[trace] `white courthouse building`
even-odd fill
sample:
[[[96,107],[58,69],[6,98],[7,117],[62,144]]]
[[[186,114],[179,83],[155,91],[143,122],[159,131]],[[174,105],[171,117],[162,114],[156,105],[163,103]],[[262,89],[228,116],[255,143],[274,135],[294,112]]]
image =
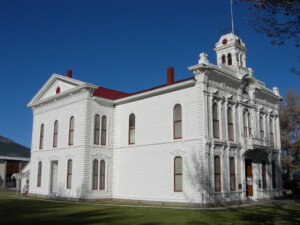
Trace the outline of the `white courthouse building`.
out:
[[[33,126],[30,171],[30,181],[29,194],[38,196],[83,199],[110,199],[176,203],[194,203],[203,204],[277,197],[282,195],[281,165],[280,150],[281,152],[278,106],[281,98],[276,87],[271,90],[253,76],[253,72],[246,64],[246,44],[232,32],[222,36],[216,44],[217,66],[209,62],[205,53],[201,53],[198,64],[189,67],[192,77],[174,82],[174,68],[167,68],[167,82],[163,85],[131,94],[108,89],[74,79],[70,70],[65,77],[54,73],[28,104],[33,112]]]

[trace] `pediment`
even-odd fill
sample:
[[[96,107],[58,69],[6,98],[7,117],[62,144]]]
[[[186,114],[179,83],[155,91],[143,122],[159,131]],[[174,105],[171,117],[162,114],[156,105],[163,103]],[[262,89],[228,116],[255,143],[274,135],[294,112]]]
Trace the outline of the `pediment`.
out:
[[[45,100],[53,98],[55,96],[59,97],[60,96],[64,95],[66,93],[76,89],[79,87],[88,86],[92,88],[97,88],[97,86],[86,83],[75,79],[60,75],[57,74],[53,74],[49,79],[37,93],[33,98],[28,104],[28,107],[30,107],[41,102],[45,101]]]

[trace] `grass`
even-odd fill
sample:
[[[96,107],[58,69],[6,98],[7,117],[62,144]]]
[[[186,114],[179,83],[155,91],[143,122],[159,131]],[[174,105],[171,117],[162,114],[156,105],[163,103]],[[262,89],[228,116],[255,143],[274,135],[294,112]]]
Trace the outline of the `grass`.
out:
[[[191,225],[196,224],[285,224],[300,224],[300,203],[280,204],[270,204],[259,206],[244,207],[226,210],[193,210],[171,209],[165,209],[129,207],[123,207],[99,205],[80,205],[72,203],[52,202],[42,201],[32,198],[21,199],[17,198],[12,195],[0,196],[0,224],[19,224],[23,223],[28,224],[57,225],[62,224],[66,225],[71,224],[75,225],[80,224],[131,224],[155,225],[162,224],[187,224]],[[0,194],[5,194],[2,191]]]

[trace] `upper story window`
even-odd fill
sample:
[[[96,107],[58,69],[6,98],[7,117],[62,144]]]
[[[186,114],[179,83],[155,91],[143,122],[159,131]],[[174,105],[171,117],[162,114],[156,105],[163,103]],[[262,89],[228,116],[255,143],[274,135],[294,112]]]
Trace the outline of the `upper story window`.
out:
[[[218,139],[220,138],[219,129],[219,118],[218,107],[217,103],[214,103],[213,106],[213,136],[214,138],[218,138]]]
[[[234,141],[234,130],[233,117],[233,113],[231,108],[228,108],[227,114],[228,126],[228,138],[230,141]]]
[[[129,139],[128,137],[129,144],[135,144],[135,115],[133,114],[132,113],[129,117]]]
[[[263,117],[261,114],[259,119],[260,133],[260,138],[263,139],[264,137],[264,126]]]
[[[222,64],[226,64],[226,56],[224,55],[222,55],[221,60]]]
[[[245,110],[243,115],[244,131],[244,137],[246,138],[251,137],[252,133],[251,122],[251,117],[250,113],[246,110]]]
[[[231,65],[232,65],[232,57],[231,53],[228,53],[227,58],[228,63],[226,64]]]
[[[182,167],[182,157],[180,156],[176,156],[174,159],[174,191],[177,192],[182,192],[183,188],[182,187],[182,174],[183,176],[182,170],[183,172]]]
[[[69,143],[67,144],[72,145],[73,145],[74,137],[74,118],[73,115],[70,119],[69,126]]]
[[[42,124],[40,128],[40,136],[39,149],[43,149],[44,137],[44,124]]]
[[[182,137],[182,109],[180,104],[176,104],[174,107],[173,112],[173,119],[174,139],[181,139]]]
[[[41,160],[38,164],[37,180],[37,187],[40,187],[41,185],[41,181],[42,167],[42,163]]]
[[[242,55],[240,55],[240,65],[243,66],[243,62]]]
[[[219,156],[215,156],[214,158],[214,162],[215,178],[215,190],[216,192],[220,192],[221,190],[221,169],[220,158]]]
[[[92,171],[92,188],[93,190],[97,190],[98,188],[98,160],[96,159],[93,160]]]
[[[94,123],[94,144],[99,145],[100,135],[100,117],[97,113],[95,116]]]
[[[107,128],[107,118],[104,114],[104,116],[102,116],[101,127],[101,145],[105,146],[106,144]]]
[[[270,135],[271,147],[274,147],[274,139],[273,124],[273,120],[271,117],[270,122]]]
[[[57,119],[54,123],[54,127],[53,142],[53,147],[57,147],[58,132],[58,123]]]
[[[235,161],[234,157],[230,157],[230,189],[231,191],[235,191],[236,189],[236,185],[235,170]]]
[[[263,189],[266,189],[267,187],[266,171],[266,163],[263,159],[262,164],[262,177]]]
[[[72,176],[72,160],[68,160],[67,165],[67,189],[70,189],[71,188]]]

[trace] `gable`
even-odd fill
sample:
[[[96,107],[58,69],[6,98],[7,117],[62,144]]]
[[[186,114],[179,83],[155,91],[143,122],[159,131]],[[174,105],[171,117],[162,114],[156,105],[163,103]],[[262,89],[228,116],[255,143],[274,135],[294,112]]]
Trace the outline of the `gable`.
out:
[[[60,91],[59,94],[71,89],[77,86],[79,86],[72,83],[68,82],[58,79],[49,87],[49,88],[40,98],[40,100],[43,100],[47,98],[51,97],[55,95],[57,95],[57,89],[61,90]]]

